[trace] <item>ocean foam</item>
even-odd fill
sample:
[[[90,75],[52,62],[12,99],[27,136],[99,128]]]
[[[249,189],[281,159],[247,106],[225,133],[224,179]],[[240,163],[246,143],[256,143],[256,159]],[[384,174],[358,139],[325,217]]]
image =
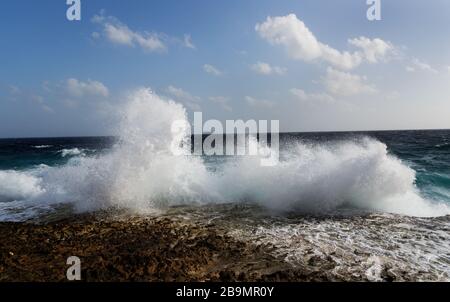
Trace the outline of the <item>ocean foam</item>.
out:
[[[57,152],[60,153],[62,157],[75,156],[83,156],[85,155],[84,151],[86,150],[77,148],[74,148],[70,149],[63,149]]]
[[[9,170],[4,171],[0,171],[0,202],[10,202],[18,200],[27,200],[32,199],[44,193],[44,190],[41,185],[41,179],[35,176],[28,172],[20,172]]]

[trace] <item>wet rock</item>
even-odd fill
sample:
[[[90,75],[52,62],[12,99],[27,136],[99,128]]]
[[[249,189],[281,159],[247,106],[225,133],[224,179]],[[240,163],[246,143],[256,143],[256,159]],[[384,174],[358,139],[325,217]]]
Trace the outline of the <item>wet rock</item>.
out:
[[[290,267],[281,265],[278,260],[264,252],[264,248],[252,244],[239,241],[212,227],[200,226],[183,222],[167,217],[151,217],[129,216],[118,219],[114,217],[109,218],[103,213],[82,215],[43,224],[17,223],[0,223],[0,281],[66,281],[66,259],[70,256],[76,256],[81,259],[82,281],[243,281],[266,280],[276,281],[301,280],[302,274],[289,271]]]

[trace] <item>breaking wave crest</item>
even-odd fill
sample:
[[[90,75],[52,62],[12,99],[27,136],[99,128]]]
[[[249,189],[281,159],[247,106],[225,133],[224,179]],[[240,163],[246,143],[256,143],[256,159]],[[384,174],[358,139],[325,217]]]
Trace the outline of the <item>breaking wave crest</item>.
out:
[[[415,171],[387,152],[387,145],[369,138],[324,144],[314,144],[302,142],[294,142],[282,150],[280,163],[271,167],[261,166],[258,157],[241,157],[226,161],[221,169],[212,172],[201,157],[187,155],[177,156],[173,154],[173,147],[178,145],[188,133],[176,134],[179,140],[174,142],[174,135],[171,131],[172,122],[181,120],[187,121],[186,110],[182,105],[172,101],[162,99],[147,89],[140,89],[131,94],[121,111],[122,115],[117,134],[121,139],[109,153],[95,156],[82,156],[80,149],[79,156],[71,157],[66,165],[58,167],[43,166],[27,172],[0,171],[0,201],[22,201],[34,206],[72,202],[79,211],[93,210],[115,206],[144,212],[173,205],[236,202],[254,202],[276,211],[291,211],[319,213],[345,207],[396,213],[414,216],[438,216],[450,214],[450,210],[446,204],[424,200],[415,186]]]
[[[69,149],[63,149],[57,152],[60,153],[62,157],[77,156],[84,156],[85,154],[85,150],[83,149],[76,148],[73,148]]]

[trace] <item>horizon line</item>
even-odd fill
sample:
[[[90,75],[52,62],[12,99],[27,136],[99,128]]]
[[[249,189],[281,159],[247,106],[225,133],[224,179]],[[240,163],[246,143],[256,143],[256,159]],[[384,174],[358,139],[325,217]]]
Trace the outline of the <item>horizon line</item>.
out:
[[[307,131],[280,131],[279,134],[308,133],[353,133],[376,132],[383,132],[406,131],[450,131],[450,128],[426,128],[422,129],[403,129],[367,130],[329,130]],[[0,140],[19,139],[47,139],[70,138],[95,138],[120,137],[117,135],[71,135],[69,136],[32,136],[4,137],[0,137]],[[244,133],[222,133],[222,135],[242,134]],[[202,135],[209,135],[213,133],[202,133]],[[190,135],[201,135],[196,133]],[[262,132],[258,132],[255,134],[261,134]],[[215,134],[220,135],[219,132]],[[269,131],[264,133],[270,133]]]

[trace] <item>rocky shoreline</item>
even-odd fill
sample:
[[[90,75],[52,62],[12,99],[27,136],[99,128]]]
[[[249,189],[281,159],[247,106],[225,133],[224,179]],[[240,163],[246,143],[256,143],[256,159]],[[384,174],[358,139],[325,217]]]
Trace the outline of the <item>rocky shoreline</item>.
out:
[[[41,282],[66,281],[67,257],[76,256],[81,259],[82,281],[254,281],[300,281],[321,280],[320,276],[304,274],[270,255],[264,247],[238,241],[211,227],[201,226],[167,217],[122,216],[116,217],[102,213],[75,216],[71,218],[43,224],[23,223],[0,223],[0,281],[26,281]]]
[[[137,281],[151,282],[166,281],[409,281],[449,281],[450,269],[449,239],[450,217],[423,219],[391,215],[357,215],[338,217],[275,217],[250,206],[225,205],[221,206],[190,208],[175,208],[159,215],[138,215],[116,211],[100,212],[59,217],[46,217],[42,222],[0,223],[0,282],[16,281],[61,282],[66,281],[67,257],[74,256],[80,257],[82,281],[118,282]]]

